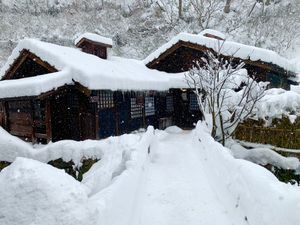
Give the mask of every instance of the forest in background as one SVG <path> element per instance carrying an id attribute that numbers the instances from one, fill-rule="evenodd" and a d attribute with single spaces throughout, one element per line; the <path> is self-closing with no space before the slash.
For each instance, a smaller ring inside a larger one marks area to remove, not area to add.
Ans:
<path id="1" fill-rule="evenodd" d="M 300 52 L 300 39 L 300 7 L 299 0 L 3 0 L 2 0 L 0 0 L 0 67 L 4 63 L 17 41 L 25 37 L 38 38 L 42 40 L 65 45 L 72 46 L 74 39 L 82 32 L 94 32 L 104 36 L 111 37 L 114 41 L 113 54 L 133 58 L 142 59 L 168 40 L 177 34 L 184 31 L 192 33 L 198 33 L 202 30 L 207 28 L 219 30 L 227 35 L 227 39 L 274 50 L 286 57 L 293 58 Z"/>

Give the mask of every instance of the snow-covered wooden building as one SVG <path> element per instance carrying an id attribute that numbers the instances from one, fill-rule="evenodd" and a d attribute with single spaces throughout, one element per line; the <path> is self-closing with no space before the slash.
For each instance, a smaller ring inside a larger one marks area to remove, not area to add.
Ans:
<path id="1" fill-rule="evenodd" d="M 246 45 L 231 41 L 226 40 L 226 36 L 218 31 L 207 29 L 198 34 L 182 33 L 176 36 L 168 42 L 148 56 L 143 62 L 150 68 L 170 73 L 178 73 L 187 71 L 194 67 L 197 62 L 201 62 L 203 57 L 206 57 L 206 52 L 209 51 L 219 55 L 224 58 L 231 58 L 235 63 L 244 62 L 249 75 L 256 77 L 258 81 L 269 81 L 270 83 L 269 88 L 276 87 L 278 88 L 289 89 L 291 84 L 295 84 L 295 66 L 291 64 L 289 60 L 279 55 L 273 51 L 261 48 Z"/>
<path id="2" fill-rule="evenodd" d="M 160 128 L 173 124 L 183 127 L 190 127 L 201 118 L 196 97 L 186 83 L 184 73 L 192 67 L 195 60 L 200 59 L 206 50 L 215 51 L 217 47 L 225 37 L 214 31 L 207 31 L 198 35 L 182 33 L 150 55 L 143 61 L 109 56 L 109 50 L 112 46 L 112 40 L 93 34 L 88 33 L 81 36 L 75 41 L 76 48 L 66 47 L 48 43 L 33 39 L 23 39 L 17 46 L 0 72 L 0 125 L 12 134 L 29 141 L 45 143 L 65 139 L 81 140 L 90 139 L 98 139 L 114 135 L 118 135 L 151 125 Z M 232 56 L 244 60 L 249 71 L 270 80 L 273 86 L 282 86 L 287 87 L 292 81 L 288 78 L 293 77 L 292 67 L 288 61 L 274 52 L 226 41 L 223 46 L 221 53 L 225 56 Z"/>
<path id="3" fill-rule="evenodd" d="M 112 40 L 95 35 L 87 34 L 79 38 L 75 43 L 78 48 L 65 47 L 32 39 L 21 40 L 0 72 L 1 79 L 0 84 L 0 125 L 12 134 L 29 141 L 47 143 L 45 142 L 67 139 L 79 140 L 104 138 L 113 135 L 118 135 L 151 125 L 163 128 L 175 122 L 176 115 L 175 108 L 182 108 L 182 102 L 174 99 L 173 89 L 186 88 L 183 74 L 169 74 L 147 68 L 142 61 L 108 56 L 108 48 L 112 48 Z M 198 110 L 196 106 L 188 112 L 187 118 L 192 118 Z M 199 117 L 187 124 L 180 124 L 187 127 L 192 125 Z M 191 103 L 195 104 L 195 97 Z"/>

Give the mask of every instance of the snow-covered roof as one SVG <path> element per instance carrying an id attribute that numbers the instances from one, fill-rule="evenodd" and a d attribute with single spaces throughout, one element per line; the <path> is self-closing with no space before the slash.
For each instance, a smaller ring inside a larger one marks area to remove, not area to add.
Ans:
<path id="1" fill-rule="evenodd" d="M 281 56 L 275 52 L 270 50 L 242 44 L 230 41 L 225 41 L 225 42 L 212 38 L 206 37 L 202 35 L 193 34 L 187 33 L 180 33 L 158 49 L 144 59 L 144 63 L 147 64 L 154 61 L 155 59 L 159 58 L 161 54 L 165 52 L 180 41 L 187 42 L 210 48 L 217 52 L 220 51 L 221 54 L 227 56 L 231 56 L 245 60 L 258 61 L 260 60 L 264 62 L 273 64 L 278 66 L 284 69 L 292 72 L 296 72 L 295 64 L 293 64 L 287 59 Z"/>
<path id="2" fill-rule="evenodd" d="M 222 33 L 218 31 L 211 29 L 206 29 L 202 31 L 197 35 L 205 36 L 203 35 L 208 34 L 209 34 L 220 38 L 224 40 L 226 39 L 226 38 L 225 34 Z"/>
<path id="3" fill-rule="evenodd" d="M 165 91 L 171 88 L 182 88 L 187 87 L 183 74 L 170 74 L 147 68 L 142 61 L 117 57 L 110 57 L 106 60 L 93 55 L 82 52 L 78 49 L 61 46 L 33 39 L 23 39 L 14 50 L 4 66 L 0 69 L 0 78 L 2 78 L 19 56 L 22 50 L 28 50 L 57 69 L 60 72 L 38 76 L 13 80 L 6 80 L 0 81 L 0 98 L 5 98 L 23 96 L 35 96 L 48 91 L 52 90 L 65 84 L 71 84 L 75 81 L 92 90 L 152 90 Z"/>
<path id="4" fill-rule="evenodd" d="M 76 45 L 83 39 L 85 38 L 86 39 L 99 43 L 104 44 L 110 46 L 114 45 L 113 44 L 113 42 L 111 38 L 104 37 L 94 33 L 85 33 L 81 35 L 77 38 L 76 39 L 74 43 Z"/>

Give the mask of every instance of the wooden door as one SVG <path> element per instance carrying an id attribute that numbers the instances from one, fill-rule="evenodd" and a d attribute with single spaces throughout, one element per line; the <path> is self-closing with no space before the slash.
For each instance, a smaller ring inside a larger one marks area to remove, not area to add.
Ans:
<path id="1" fill-rule="evenodd" d="M 80 113 L 80 124 L 81 136 L 81 140 L 92 139 L 96 139 L 96 122 L 95 113 L 87 112 L 84 112 Z"/>

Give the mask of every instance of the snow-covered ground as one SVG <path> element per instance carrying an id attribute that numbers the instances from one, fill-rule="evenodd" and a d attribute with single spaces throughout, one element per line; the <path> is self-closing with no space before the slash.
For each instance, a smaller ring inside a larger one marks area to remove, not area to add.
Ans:
<path id="1" fill-rule="evenodd" d="M 300 209 L 300 187 L 279 182 L 274 175 L 262 167 L 247 161 L 233 158 L 231 152 L 212 139 L 207 129 L 203 124 L 199 123 L 196 129 L 192 131 L 184 131 L 174 126 L 163 131 L 153 130 L 150 126 L 144 134 L 139 133 L 98 141 L 104 146 L 114 140 L 120 139 L 119 146 L 117 144 L 108 151 L 102 152 L 102 157 L 108 159 L 97 162 L 85 176 L 82 183 L 80 183 L 59 170 L 41 162 L 26 158 L 18 158 L 8 167 L 0 172 L 0 225 L 30 225 L 34 224 L 45 225 L 73 225 L 77 224 L 98 225 L 136 225 L 161 224 L 208 225 L 212 224 L 235 225 L 249 224 L 254 225 L 295 225 L 300 224 L 298 213 Z M 78 142 L 77 148 L 73 147 L 73 152 L 80 151 L 89 145 L 85 142 Z M 14 140 L 6 146 L 8 155 L 10 149 L 16 148 Z M 3 144 L 0 148 L 3 151 Z M 96 147 L 92 150 L 97 151 Z"/>

